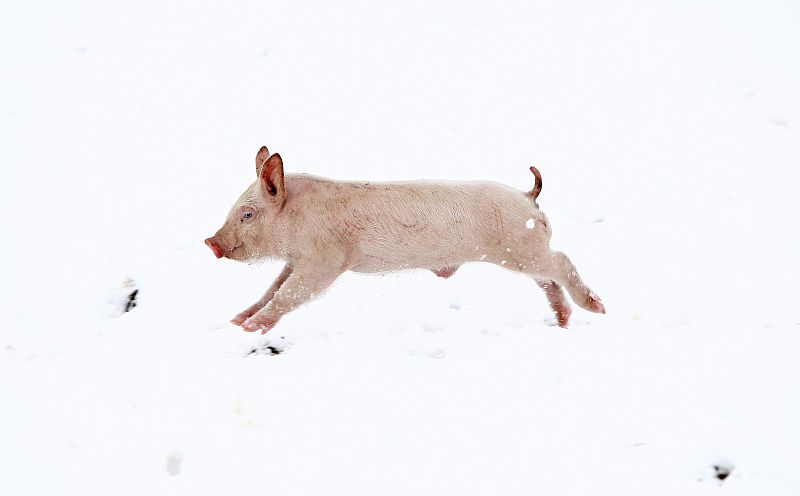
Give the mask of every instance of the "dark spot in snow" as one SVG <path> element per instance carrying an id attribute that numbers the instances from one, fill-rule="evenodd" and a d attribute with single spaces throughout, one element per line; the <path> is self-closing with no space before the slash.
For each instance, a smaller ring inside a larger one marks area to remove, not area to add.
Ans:
<path id="1" fill-rule="evenodd" d="M 728 477 L 732 471 L 734 467 L 725 465 L 713 465 L 712 468 L 714 469 L 716 478 L 721 481 L 723 481 Z"/>
<path id="2" fill-rule="evenodd" d="M 136 300 L 138 293 L 139 289 L 134 289 L 128 296 L 124 312 L 128 312 L 130 311 L 137 306 L 137 302 Z"/>
<path id="3" fill-rule="evenodd" d="M 268 355 L 272 356 L 281 354 L 284 350 L 283 349 L 269 344 L 266 344 L 261 346 L 252 348 L 247 354 L 247 356 L 258 355 Z"/>

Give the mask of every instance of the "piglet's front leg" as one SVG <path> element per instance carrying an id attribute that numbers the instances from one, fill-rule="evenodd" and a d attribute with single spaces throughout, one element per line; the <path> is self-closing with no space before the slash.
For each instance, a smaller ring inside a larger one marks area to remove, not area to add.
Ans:
<path id="1" fill-rule="evenodd" d="M 315 271 L 308 268 L 298 268 L 290 274 L 269 303 L 254 315 L 246 320 L 242 325 L 244 330 L 250 332 L 259 331 L 263 334 L 273 328 L 282 317 L 320 293 L 333 283 L 333 281 L 343 272 L 321 271 Z"/>
<path id="2" fill-rule="evenodd" d="M 270 287 L 258 301 L 232 319 L 231 323 L 241 326 L 246 320 L 254 315 L 268 304 L 273 298 L 279 289 L 291 274 L 292 273 L 292 269 L 288 263 Z"/>

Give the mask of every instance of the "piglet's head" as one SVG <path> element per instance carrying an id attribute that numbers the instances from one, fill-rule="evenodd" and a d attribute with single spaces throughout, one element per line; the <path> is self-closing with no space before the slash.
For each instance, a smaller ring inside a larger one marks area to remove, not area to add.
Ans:
<path id="1" fill-rule="evenodd" d="M 261 147 L 256 156 L 256 169 L 257 179 L 240 197 L 231 209 L 223 226 L 211 237 L 205 240 L 205 244 L 212 250 L 217 258 L 224 257 L 241 261 L 254 260 L 263 257 L 262 248 L 271 231 L 270 227 L 285 203 L 286 196 L 282 158 L 277 154 L 270 155 L 267 147 Z"/>

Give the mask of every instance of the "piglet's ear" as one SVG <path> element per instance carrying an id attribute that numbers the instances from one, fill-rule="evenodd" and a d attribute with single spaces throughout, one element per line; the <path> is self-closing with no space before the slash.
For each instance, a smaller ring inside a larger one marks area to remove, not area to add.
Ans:
<path id="1" fill-rule="evenodd" d="M 280 155 L 276 153 L 271 156 L 264 162 L 259 174 L 262 181 L 263 190 L 265 195 L 281 202 L 285 199 L 285 194 L 283 164 Z"/>
<path id="2" fill-rule="evenodd" d="M 267 160 L 269 156 L 269 152 L 266 146 L 262 146 L 255 157 L 256 169 L 257 176 L 260 176 L 261 168 L 266 160 Z"/>

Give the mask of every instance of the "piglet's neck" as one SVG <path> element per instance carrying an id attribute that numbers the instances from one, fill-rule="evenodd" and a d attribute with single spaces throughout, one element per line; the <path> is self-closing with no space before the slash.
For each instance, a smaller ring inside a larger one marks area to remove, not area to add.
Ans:
<path id="1" fill-rule="evenodd" d="M 286 200 L 269 228 L 270 233 L 268 237 L 267 250 L 268 256 L 280 259 L 290 263 L 293 259 L 296 249 L 298 228 L 297 223 L 301 221 L 298 214 L 303 208 L 303 203 L 309 200 L 311 186 L 305 177 L 293 175 L 285 175 Z"/>

